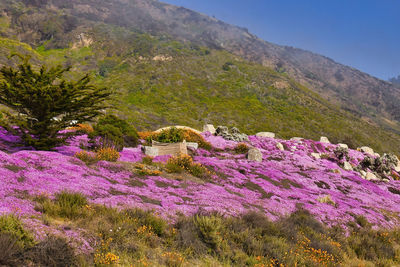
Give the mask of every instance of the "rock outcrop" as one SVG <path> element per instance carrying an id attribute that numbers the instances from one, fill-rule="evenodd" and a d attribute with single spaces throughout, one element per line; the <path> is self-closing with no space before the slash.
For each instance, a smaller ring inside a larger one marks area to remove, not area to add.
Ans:
<path id="1" fill-rule="evenodd" d="M 235 127 L 232 127 L 229 131 L 228 127 L 224 126 L 218 126 L 216 129 L 215 135 L 220 136 L 227 140 L 238 142 L 246 141 L 248 140 L 248 136 L 247 135 L 242 133 Z"/>

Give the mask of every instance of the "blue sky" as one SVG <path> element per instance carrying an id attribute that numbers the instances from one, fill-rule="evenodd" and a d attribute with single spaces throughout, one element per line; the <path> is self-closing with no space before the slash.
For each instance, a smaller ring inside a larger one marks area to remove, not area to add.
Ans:
<path id="1" fill-rule="evenodd" d="M 329 57 L 340 63 L 354 67 L 382 79 L 386 79 L 400 74 L 400 0 L 161 0 L 161 1 L 188 8 L 203 13 L 232 24 L 248 28 L 250 32 L 269 42 L 306 49 Z"/>

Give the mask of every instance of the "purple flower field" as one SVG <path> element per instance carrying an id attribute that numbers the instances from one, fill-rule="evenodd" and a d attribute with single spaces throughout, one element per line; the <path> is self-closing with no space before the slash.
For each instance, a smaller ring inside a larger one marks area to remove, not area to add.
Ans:
<path id="1" fill-rule="evenodd" d="M 263 212 L 273 219 L 293 212 L 300 203 L 323 222 L 329 224 L 343 223 L 354 219 L 354 215 L 364 215 L 369 221 L 377 226 L 389 228 L 400 224 L 399 214 L 400 210 L 400 181 L 366 181 L 357 171 L 346 171 L 335 162 L 325 159 L 315 159 L 310 153 L 331 153 L 336 146 L 309 140 L 295 141 L 249 136 L 249 144 L 261 150 L 263 157 L 262 163 L 247 160 L 244 154 L 235 154 L 228 148 L 233 148 L 237 143 L 204 133 L 205 139 L 221 150 L 211 152 L 201 149 L 195 152 L 194 161 L 202 164 L 215 172 L 211 181 L 206 182 L 186 174 L 182 174 L 180 179 L 174 179 L 172 175 L 150 176 L 139 176 L 133 172 L 134 163 L 141 162 L 143 155 L 140 147 L 123 149 L 119 162 L 113 163 L 102 161 L 90 166 L 73 156 L 76 152 L 80 151 L 79 145 L 87 142 L 86 136 L 75 137 L 68 145 L 58 148 L 56 152 L 8 149 L 6 153 L 6 143 L 17 141 L 3 131 L 0 135 L 0 147 L 5 151 L 0 151 L 0 214 L 14 213 L 20 216 L 35 229 L 38 237 L 51 230 L 40 224 L 39 218 L 41 214 L 34 209 L 35 203 L 32 199 L 36 196 L 45 195 L 51 198 L 56 193 L 64 190 L 83 193 L 92 203 L 121 208 L 135 207 L 153 210 L 162 217 L 173 220 L 177 213 L 190 215 L 200 211 L 216 211 L 226 215 L 236 215 L 252 210 Z M 364 157 L 363 153 L 355 150 L 349 150 L 350 162 L 355 167 Z M 285 147 L 284 151 L 279 150 L 276 145 L 279 141 Z M 167 157 L 160 157 L 154 161 L 166 162 Z M 72 232 L 68 235 L 79 238 L 79 233 Z M 330 198 L 330 202 L 319 201 L 325 197 Z M 388 187 L 396 189 L 389 191 Z"/>

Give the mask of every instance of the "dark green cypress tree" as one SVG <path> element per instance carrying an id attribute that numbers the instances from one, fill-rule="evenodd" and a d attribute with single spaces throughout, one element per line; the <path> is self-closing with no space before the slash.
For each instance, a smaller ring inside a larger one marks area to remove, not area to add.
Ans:
<path id="1" fill-rule="evenodd" d="M 87 74 L 77 81 L 68 81 L 63 77 L 64 73 L 70 70 L 70 67 L 64 67 L 60 66 L 48 68 L 44 65 L 40 67 L 39 71 L 35 71 L 29 61 L 31 57 L 24 57 L 17 55 L 21 59 L 21 63 L 15 68 L 3 66 L 0 70 L 0 103 L 12 109 L 7 114 L 7 120 L 3 119 L 1 125 L 14 134 L 20 136 L 24 145 L 33 147 L 40 150 L 49 150 L 60 144 L 64 143 L 69 134 L 65 133 L 61 134 L 60 131 L 71 125 L 72 122 L 80 123 L 90 121 L 101 113 L 102 109 L 106 108 L 105 101 L 111 97 L 111 91 L 105 88 L 98 88 L 90 84 L 90 79 Z"/>

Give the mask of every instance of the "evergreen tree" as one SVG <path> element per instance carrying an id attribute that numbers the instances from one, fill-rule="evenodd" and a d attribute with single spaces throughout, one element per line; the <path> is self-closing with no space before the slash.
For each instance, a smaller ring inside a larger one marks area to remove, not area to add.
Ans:
<path id="1" fill-rule="evenodd" d="M 3 119 L 1 125 L 14 134 L 20 136 L 23 144 L 41 150 L 49 150 L 62 143 L 70 136 L 70 133 L 60 133 L 60 131 L 73 124 L 89 121 L 100 114 L 102 109 L 106 108 L 104 101 L 110 98 L 111 92 L 105 88 L 98 88 L 90 84 L 90 79 L 87 74 L 77 81 L 68 81 L 63 77 L 65 72 L 69 71 L 70 67 L 64 67 L 60 66 L 48 68 L 44 65 L 40 67 L 39 71 L 35 71 L 29 61 L 31 57 L 24 57 L 17 55 L 21 59 L 21 63 L 15 68 L 3 66 L 0 70 L 0 103 L 10 108 L 12 111 L 7 113 L 7 120 Z"/>

